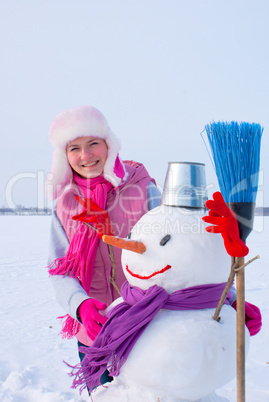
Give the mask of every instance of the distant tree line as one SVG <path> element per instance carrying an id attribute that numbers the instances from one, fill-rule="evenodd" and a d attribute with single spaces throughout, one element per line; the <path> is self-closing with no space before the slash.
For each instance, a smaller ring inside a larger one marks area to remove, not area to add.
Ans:
<path id="1" fill-rule="evenodd" d="M 52 209 L 50 208 L 26 207 L 19 205 L 18 204 L 15 208 L 1 207 L 0 210 L 0 215 L 51 215 L 52 213 Z"/>
<path id="2" fill-rule="evenodd" d="M 268 216 L 269 214 L 269 207 L 256 207 L 255 210 L 255 215 L 264 216 Z"/>
<path id="3" fill-rule="evenodd" d="M 52 213 L 52 209 L 47 207 L 46 208 L 30 207 L 26 207 L 19 205 L 18 204 L 15 208 L 1 207 L 0 210 L 0 215 L 51 215 Z M 269 214 L 269 207 L 256 207 L 255 210 L 255 215 L 262 216 L 268 216 Z"/>

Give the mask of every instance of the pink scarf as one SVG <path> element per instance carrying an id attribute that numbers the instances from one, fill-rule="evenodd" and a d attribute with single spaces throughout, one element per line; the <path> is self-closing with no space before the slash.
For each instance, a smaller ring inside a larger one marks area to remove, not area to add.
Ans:
<path id="1" fill-rule="evenodd" d="M 84 290 L 89 294 L 90 287 L 93 274 L 94 265 L 99 238 L 96 231 L 87 226 L 83 222 L 79 222 L 78 228 L 70 243 L 67 253 L 64 257 L 56 259 L 50 266 L 49 273 L 51 275 L 59 275 L 68 276 L 79 279 Z M 81 193 L 84 198 L 89 198 L 101 208 L 105 209 L 107 198 L 107 194 L 113 185 L 102 176 L 92 179 L 83 179 L 74 172 L 74 181 L 77 185 Z M 61 334 L 63 338 L 72 338 L 79 332 L 80 323 L 68 315 L 61 317 L 63 321 Z"/>

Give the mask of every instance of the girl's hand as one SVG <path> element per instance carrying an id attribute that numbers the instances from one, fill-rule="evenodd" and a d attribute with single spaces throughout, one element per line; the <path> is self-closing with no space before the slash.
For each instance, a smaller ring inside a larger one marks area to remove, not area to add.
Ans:
<path id="1" fill-rule="evenodd" d="M 105 310 L 107 307 L 107 305 L 95 299 L 90 298 L 81 303 L 78 309 L 78 314 L 86 330 L 88 336 L 94 341 L 101 330 L 103 325 L 107 320 L 107 318 L 100 314 L 98 310 Z"/>

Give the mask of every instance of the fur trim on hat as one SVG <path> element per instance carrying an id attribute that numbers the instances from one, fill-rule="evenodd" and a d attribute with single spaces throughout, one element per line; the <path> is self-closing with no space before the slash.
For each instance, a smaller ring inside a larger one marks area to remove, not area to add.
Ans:
<path id="1" fill-rule="evenodd" d="M 121 182 L 127 180 L 127 174 L 123 163 L 119 157 L 118 153 L 120 149 L 120 143 L 110 128 L 106 119 L 99 110 L 91 106 L 81 106 L 64 111 L 55 116 L 50 127 L 49 134 L 49 139 L 54 149 L 52 159 L 52 166 L 45 185 L 46 195 L 49 200 L 54 200 L 58 198 L 69 184 L 71 184 L 73 177 L 73 171 L 69 164 L 66 153 L 66 147 L 69 142 L 79 137 L 86 137 L 91 136 L 100 138 L 105 140 L 108 147 L 108 153 L 106 162 L 104 166 L 104 177 L 115 187 L 119 186 Z"/>

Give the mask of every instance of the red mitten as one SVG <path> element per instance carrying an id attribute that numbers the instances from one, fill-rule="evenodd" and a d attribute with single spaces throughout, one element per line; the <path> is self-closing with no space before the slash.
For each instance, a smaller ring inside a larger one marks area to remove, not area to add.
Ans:
<path id="1" fill-rule="evenodd" d="M 88 336 L 94 341 L 97 336 L 101 330 L 103 325 L 107 320 L 107 318 L 99 313 L 99 310 L 104 310 L 107 306 L 106 304 L 94 299 L 87 299 L 83 302 L 82 302 L 78 309 L 78 314 L 86 330 Z"/>
<path id="2" fill-rule="evenodd" d="M 75 197 L 81 205 L 86 209 L 81 213 L 72 217 L 73 220 L 78 220 L 87 223 L 91 224 L 95 224 L 95 226 L 98 230 L 98 235 L 101 239 L 104 234 L 109 235 L 113 235 L 111 224 L 107 211 L 106 211 L 101 208 L 88 198 L 83 199 L 78 196 Z"/>
<path id="3" fill-rule="evenodd" d="M 210 223 L 215 226 L 208 226 L 206 229 L 207 232 L 214 233 L 221 233 L 224 240 L 224 245 L 227 252 L 230 256 L 237 257 L 243 257 L 247 255 L 249 251 L 248 247 L 245 244 L 240 238 L 239 234 L 239 230 L 237 220 L 235 214 L 229 209 L 224 200 L 220 192 L 215 192 L 213 195 L 213 200 L 208 200 L 205 205 L 209 210 L 209 215 L 202 218 L 204 222 Z"/>
<path id="4" fill-rule="evenodd" d="M 259 308 L 251 303 L 245 302 L 245 324 L 250 332 L 250 336 L 253 336 L 257 334 L 260 330 L 262 326 L 262 318 L 261 313 Z M 232 303 L 232 307 L 236 310 L 236 300 Z"/>

